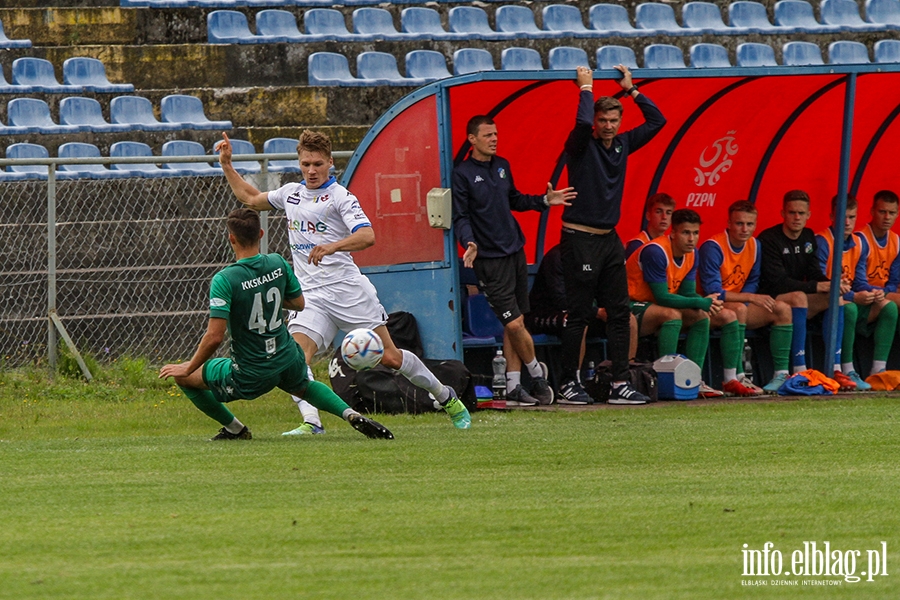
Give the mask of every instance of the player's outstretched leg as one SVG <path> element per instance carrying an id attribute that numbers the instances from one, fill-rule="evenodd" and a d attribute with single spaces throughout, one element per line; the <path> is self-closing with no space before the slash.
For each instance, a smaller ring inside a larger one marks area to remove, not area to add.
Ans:
<path id="1" fill-rule="evenodd" d="M 459 429 L 469 429 L 471 426 L 471 417 L 466 407 L 458 397 L 455 391 L 450 386 L 445 386 L 448 393 L 448 400 L 442 404 L 438 403 L 439 406 L 444 409 L 451 418 L 454 426 Z"/>
<path id="2" fill-rule="evenodd" d="M 347 419 L 351 426 L 368 437 L 374 439 L 394 439 L 393 434 L 385 427 L 379 423 L 355 412 L 350 414 Z"/>
<path id="3" fill-rule="evenodd" d="M 318 410 L 306 401 L 297 396 L 293 395 L 292 398 L 295 402 L 304 418 L 304 422 L 298 427 L 292 430 L 282 433 L 283 436 L 288 436 L 307 435 L 324 434 L 325 430 L 320 419 Z"/>
<path id="4" fill-rule="evenodd" d="M 402 361 L 401 367 L 397 371 L 415 385 L 430 392 L 437 402 L 436 408 L 443 408 L 451 418 L 454 426 L 459 429 L 467 429 L 471 427 L 471 419 L 467 409 L 459 399 L 455 391 L 451 388 L 442 384 L 417 356 L 409 351 L 401 349 Z"/>

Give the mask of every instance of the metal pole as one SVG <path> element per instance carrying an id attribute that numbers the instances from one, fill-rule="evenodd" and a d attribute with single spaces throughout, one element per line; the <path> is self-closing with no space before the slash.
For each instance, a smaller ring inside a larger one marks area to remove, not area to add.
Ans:
<path id="1" fill-rule="evenodd" d="M 844 241 L 844 223 L 846 210 L 851 152 L 852 134 L 856 87 L 856 73 L 850 73 L 847 77 L 845 92 L 844 117 L 842 131 L 839 171 L 838 201 L 834 211 L 834 219 L 832 230 L 834 242 L 832 254 L 832 267 L 829 275 L 832 283 L 829 295 L 829 306 L 836 310 L 831 311 L 827 336 L 825 340 L 825 372 L 829 373 L 836 351 L 841 341 L 838 337 L 837 327 L 840 307 L 840 287 Z"/>
<path id="2" fill-rule="evenodd" d="M 56 295 L 57 291 L 56 280 L 56 190 L 55 165 L 51 164 L 48 168 L 47 208 L 48 212 L 47 223 L 47 246 L 48 250 L 47 267 L 48 315 L 48 359 L 51 375 L 55 377 L 57 366 L 57 332 L 54 324 L 49 317 L 56 313 Z"/>

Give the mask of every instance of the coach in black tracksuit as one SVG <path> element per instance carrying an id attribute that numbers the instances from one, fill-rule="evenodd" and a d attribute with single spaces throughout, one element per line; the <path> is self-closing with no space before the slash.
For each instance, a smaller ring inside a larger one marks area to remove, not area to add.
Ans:
<path id="1" fill-rule="evenodd" d="M 455 167 L 452 175 L 453 221 L 456 237 L 465 251 L 463 258 L 465 266 L 474 268 L 481 288 L 495 313 L 504 326 L 504 354 L 507 360 L 507 404 L 516 405 L 551 404 L 553 395 L 535 355 L 533 341 L 525 327 L 523 313 L 529 312 L 527 263 L 524 251 L 525 237 L 511 211 L 544 210 L 553 205 L 566 205 L 575 195 L 572 187 L 554 191 L 549 183 L 545 196 L 521 194 L 515 187 L 508 161 L 496 155 L 498 133 L 495 123 L 487 116 L 475 116 L 467 124 L 467 139 L 471 146 L 471 155 Z M 532 381 L 530 394 L 520 385 L 522 364 L 528 369 Z"/>
<path id="2" fill-rule="evenodd" d="M 612 365 L 613 383 L 609 399 L 611 404 L 640 404 L 649 400 L 625 382 L 628 374 L 629 308 L 624 247 L 614 228 L 619 220 L 628 156 L 650 141 L 666 122 L 658 108 L 633 85 L 629 68 L 617 65 L 623 76 L 619 84 L 635 101 L 644 116 L 645 123 L 622 134 L 618 133 L 623 105 L 615 98 L 603 97 L 594 102 L 592 73 L 588 67 L 578 67 L 576 79 L 581 91 L 575 125 L 565 144 L 569 181 L 578 193 L 577 200 L 563 211 L 561 243 L 564 273 L 570 313 L 562 340 L 563 383 L 559 391 L 565 402 L 582 404 L 592 401 L 576 380 L 581 342 L 587 325 L 595 313 L 594 302 L 607 310 L 608 349 Z"/>

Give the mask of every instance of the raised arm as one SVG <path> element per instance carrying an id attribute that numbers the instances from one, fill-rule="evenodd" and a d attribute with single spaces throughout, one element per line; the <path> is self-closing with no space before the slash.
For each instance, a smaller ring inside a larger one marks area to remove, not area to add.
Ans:
<path id="1" fill-rule="evenodd" d="M 565 144 L 565 151 L 571 157 L 578 156 L 584 152 L 593 136 L 593 107 L 594 103 L 593 92 L 593 73 L 586 65 L 576 68 L 576 83 L 580 89 L 579 102 L 576 114 L 576 121 L 573 129 L 570 133 Z"/>
<path id="2" fill-rule="evenodd" d="M 223 139 L 217 143 L 215 148 L 219 153 L 219 161 L 228 182 L 233 192 L 240 202 L 247 207 L 258 211 L 269 210 L 273 208 L 268 201 L 268 192 L 261 192 L 243 178 L 234 168 L 232 162 L 232 147 L 228 136 L 223 132 Z"/>

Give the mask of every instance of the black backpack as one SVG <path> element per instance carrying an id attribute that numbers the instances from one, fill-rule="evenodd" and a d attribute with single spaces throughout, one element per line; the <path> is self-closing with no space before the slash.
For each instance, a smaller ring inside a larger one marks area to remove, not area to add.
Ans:
<path id="1" fill-rule="evenodd" d="M 632 362 L 629 367 L 628 380 L 637 391 L 649 397 L 651 402 L 656 402 L 658 398 L 658 389 L 657 374 L 653 368 L 652 363 Z M 585 391 L 598 402 L 604 403 L 608 400 L 612 378 L 610 368 L 612 364 L 608 361 L 603 361 L 596 369 L 594 378 L 584 383 Z"/>

